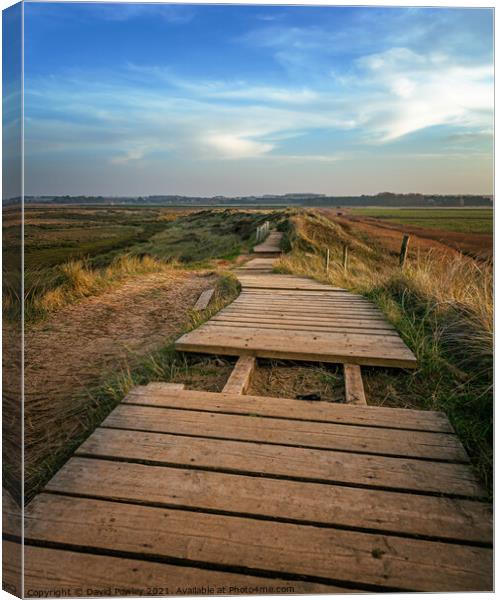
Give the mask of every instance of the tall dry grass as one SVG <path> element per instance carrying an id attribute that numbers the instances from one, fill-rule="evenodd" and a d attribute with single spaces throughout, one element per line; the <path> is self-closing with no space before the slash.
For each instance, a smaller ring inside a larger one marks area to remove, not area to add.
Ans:
<path id="1" fill-rule="evenodd" d="M 490 263 L 479 262 L 455 252 L 423 251 L 411 255 L 404 269 L 399 267 L 398 257 L 372 240 L 367 239 L 352 226 L 331 220 L 314 210 L 301 210 L 292 215 L 288 235 L 290 252 L 282 257 L 277 265 L 277 270 L 307 276 L 363 294 L 378 305 L 416 355 L 419 365 L 417 372 L 400 376 L 409 404 L 416 407 L 443 410 L 447 413 L 471 456 L 483 481 L 491 490 L 492 472 L 492 399 L 493 377 L 493 269 Z M 348 270 L 344 271 L 342 264 L 343 245 L 349 248 Z M 325 267 L 325 251 L 330 250 L 330 268 L 327 274 Z"/>
<path id="2" fill-rule="evenodd" d="M 151 256 L 136 256 L 125 254 L 117 257 L 105 268 L 92 268 L 86 260 L 73 260 L 57 266 L 54 270 L 52 277 L 47 277 L 47 273 L 26 272 L 25 307 L 26 320 L 32 320 L 58 310 L 67 305 L 82 299 L 108 290 L 118 283 L 130 277 L 144 274 L 168 271 L 178 268 L 177 261 L 163 261 Z"/>

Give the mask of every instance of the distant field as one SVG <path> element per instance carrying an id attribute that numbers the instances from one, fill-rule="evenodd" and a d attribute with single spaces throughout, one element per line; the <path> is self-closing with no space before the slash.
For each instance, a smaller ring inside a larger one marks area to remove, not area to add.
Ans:
<path id="1" fill-rule="evenodd" d="M 381 208 L 351 209 L 348 213 L 356 216 L 369 217 L 390 221 L 396 223 L 410 225 L 417 227 L 437 229 L 465 233 L 478 233 L 493 234 L 493 209 L 464 209 L 458 208 L 446 209 L 440 208 L 434 209 L 430 208 L 416 209 Z"/>

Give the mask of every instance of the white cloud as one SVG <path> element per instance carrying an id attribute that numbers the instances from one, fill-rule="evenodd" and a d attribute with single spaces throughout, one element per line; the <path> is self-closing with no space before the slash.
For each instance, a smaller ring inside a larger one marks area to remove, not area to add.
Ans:
<path id="1" fill-rule="evenodd" d="M 493 68 L 487 65 L 464 66 L 454 64 L 452 60 L 443 56 L 417 54 L 405 48 L 394 48 L 382 53 L 362 57 L 358 62 L 365 79 L 364 86 L 373 89 L 373 101 L 361 111 L 361 123 L 381 141 L 390 141 L 431 126 L 442 125 L 453 125 L 466 128 L 487 127 L 492 121 L 493 95 Z"/>
<path id="2" fill-rule="evenodd" d="M 237 159 L 242 158 L 257 157 L 269 152 L 275 147 L 271 144 L 253 140 L 247 136 L 228 133 L 209 133 L 201 137 L 201 143 L 207 145 L 211 151 L 215 150 L 219 158 Z"/>

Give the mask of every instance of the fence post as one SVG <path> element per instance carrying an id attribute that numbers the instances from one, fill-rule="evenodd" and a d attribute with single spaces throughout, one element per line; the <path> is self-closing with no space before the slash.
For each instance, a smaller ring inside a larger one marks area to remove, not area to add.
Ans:
<path id="1" fill-rule="evenodd" d="M 404 267 L 407 256 L 409 241 L 410 237 L 409 234 L 404 234 L 401 247 L 399 259 L 399 263 L 401 267 Z"/>
<path id="2" fill-rule="evenodd" d="M 329 271 L 330 257 L 330 251 L 328 247 L 326 250 L 325 265 L 326 273 L 330 272 Z"/>
<path id="3" fill-rule="evenodd" d="M 348 248 L 347 244 L 344 244 L 343 249 L 343 257 L 342 262 L 344 271 L 348 270 L 347 269 L 348 263 Z"/>

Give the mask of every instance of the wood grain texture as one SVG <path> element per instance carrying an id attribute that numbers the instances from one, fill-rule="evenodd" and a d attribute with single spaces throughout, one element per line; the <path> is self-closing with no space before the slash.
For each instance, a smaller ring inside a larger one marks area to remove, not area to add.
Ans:
<path id="1" fill-rule="evenodd" d="M 326 525 L 464 541 L 492 543 L 492 510 L 490 505 L 476 501 L 312 483 L 280 480 L 178 468 L 163 467 L 88 458 L 74 457 L 49 482 L 46 489 L 51 491 L 127 501 L 221 512 Z"/>
<path id="2" fill-rule="evenodd" d="M 346 401 L 351 404 L 366 406 L 367 405 L 362 378 L 361 369 L 359 365 L 345 364 L 343 365 L 344 371 L 345 393 Z"/>
<path id="3" fill-rule="evenodd" d="M 76 540 L 85 547 L 110 549 L 144 555 L 171 557 L 180 560 L 227 567 L 263 570 L 285 575 L 291 573 L 305 576 L 325 578 L 336 583 L 346 582 L 392 589 L 439 591 L 466 590 L 491 590 L 492 553 L 489 549 L 357 532 L 336 530 L 286 523 L 266 522 L 240 517 L 206 514 L 135 505 L 104 502 L 97 500 L 40 494 L 31 504 L 26 519 L 26 538 L 73 546 Z"/>
<path id="4" fill-rule="evenodd" d="M 229 378 L 222 391 L 222 393 L 235 394 L 239 395 L 245 393 L 250 384 L 252 375 L 256 365 L 256 359 L 253 357 L 247 356 L 243 356 L 238 358 L 234 368 Z"/>
<path id="5" fill-rule="evenodd" d="M 433 462 L 413 459 L 317 450 L 285 446 L 177 436 L 151 432 L 98 428 L 77 451 L 77 455 L 91 455 L 103 458 L 115 458 L 137 461 L 149 461 L 157 464 L 198 467 L 230 472 L 314 481 L 378 487 L 388 489 L 473 497 L 484 497 L 484 492 L 478 484 L 470 467 L 462 464 Z"/>
<path id="6" fill-rule="evenodd" d="M 275 398 L 256 396 L 243 396 L 193 390 L 175 391 L 156 385 L 152 390 L 150 385 L 134 387 L 123 400 L 123 404 L 131 403 L 144 405 L 227 413 L 266 416 L 271 418 L 280 417 L 291 420 L 301 420 L 322 423 L 336 423 L 374 427 L 449 433 L 454 432 L 444 412 L 377 407 L 355 407 L 325 402 L 311 402 L 282 398 Z"/>
<path id="7" fill-rule="evenodd" d="M 69 596 L 89 595 L 97 596 L 99 591 L 107 596 L 142 596 L 189 595 L 189 590 L 205 588 L 209 595 L 283 593 L 287 588 L 287 593 L 307 594 L 320 593 L 352 593 L 352 590 L 340 587 L 300 581 L 291 581 L 220 571 L 216 571 L 149 561 L 121 558 L 56 549 L 25 546 L 25 583 L 27 589 L 35 589 L 46 593 L 49 598 L 57 589 L 66 588 Z M 94 590 L 94 594 L 88 593 L 87 590 Z"/>
<path id="8" fill-rule="evenodd" d="M 127 404 L 123 404 L 115 409 L 103 423 L 103 427 L 110 427 L 164 433 L 199 436 L 323 449 L 375 454 L 401 457 L 433 459 L 445 461 L 468 462 L 467 454 L 455 435 L 439 433 L 413 432 L 410 437 L 408 432 L 390 428 L 378 428 L 325 423 L 320 426 L 314 422 L 287 420 L 289 419 L 241 415 L 233 415 Z"/>
<path id="9" fill-rule="evenodd" d="M 203 325 L 179 338 L 176 343 L 177 350 L 240 356 L 249 356 L 280 359 L 303 360 L 363 365 L 415 368 L 417 359 L 388 322 L 381 311 L 362 296 L 305 278 L 269 273 L 254 273 L 248 268 L 237 272 L 243 291 L 238 298 Z M 269 267 L 269 259 L 257 259 L 254 265 L 260 269 Z"/>
<path id="10" fill-rule="evenodd" d="M 183 351 L 201 352 L 226 355 L 249 355 L 270 358 L 340 363 L 348 362 L 356 364 L 410 368 L 416 368 L 416 360 L 413 354 L 399 338 L 388 337 L 382 341 L 376 336 L 365 334 L 308 332 L 304 331 L 288 331 L 284 334 L 257 328 L 245 332 L 238 328 L 221 327 L 217 329 L 203 326 L 182 336 L 175 344 L 177 349 Z"/>

